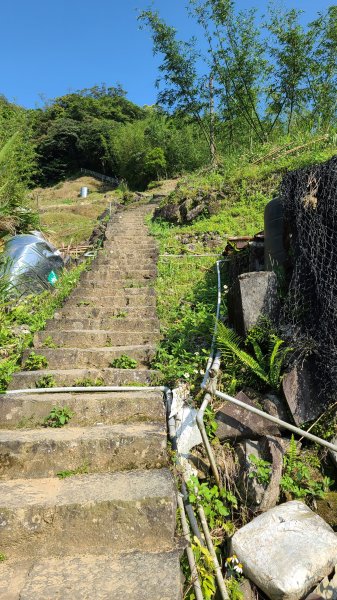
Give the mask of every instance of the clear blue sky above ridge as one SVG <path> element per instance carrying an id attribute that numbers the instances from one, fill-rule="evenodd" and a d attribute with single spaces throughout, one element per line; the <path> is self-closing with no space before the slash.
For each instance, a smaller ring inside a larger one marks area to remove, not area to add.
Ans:
<path id="1" fill-rule="evenodd" d="M 41 96 L 48 99 L 104 82 L 108 85 L 121 84 L 128 93 L 128 98 L 141 105 L 154 103 L 156 98 L 155 80 L 157 76 L 158 59 L 152 56 L 152 45 L 149 32 L 140 30 L 137 15 L 139 11 L 148 7 L 150 2 L 145 0 L 31 0 L 2 0 L 1 7 L 2 30 L 0 40 L 0 92 L 10 100 L 31 108 L 41 104 Z M 188 16 L 185 7 L 187 0 L 154 0 L 153 6 L 168 23 L 176 27 L 181 38 L 189 39 L 196 31 L 194 23 Z M 286 0 L 285 5 L 304 10 L 308 20 L 313 19 L 319 10 L 324 10 L 334 2 L 322 0 L 318 3 L 313 0 Z M 237 0 L 237 7 L 242 8 L 257 7 L 261 13 L 266 9 L 267 1 Z"/>

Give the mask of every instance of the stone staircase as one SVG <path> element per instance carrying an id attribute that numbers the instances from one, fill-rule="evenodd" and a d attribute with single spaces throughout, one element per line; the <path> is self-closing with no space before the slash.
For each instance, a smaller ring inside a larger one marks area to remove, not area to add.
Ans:
<path id="1" fill-rule="evenodd" d="M 159 335 L 153 284 L 156 273 L 157 248 L 143 221 L 151 206 L 142 206 L 115 215 L 108 227 L 104 247 L 88 272 L 83 273 L 79 286 L 43 331 L 34 336 L 35 352 L 45 355 L 49 367 L 38 371 L 21 371 L 14 375 L 10 389 L 32 388 L 32 393 L 1 396 L 0 401 L 0 550 L 7 558 L 0 564 L 0 599 L 7 600 L 182 600 L 179 555 L 175 540 L 176 496 L 174 482 L 168 467 L 166 448 L 166 424 L 163 394 L 158 391 L 35 393 L 36 387 L 48 374 L 57 386 L 152 384 L 159 375 L 149 367 Z M 54 406 L 67 407 L 75 414 L 64 428 L 44 428 L 39 425 Z M 112 368 L 111 361 L 125 354 L 138 362 L 135 369 Z M 74 469 L 84 473 L 60 479 L 56 474 Z"/>

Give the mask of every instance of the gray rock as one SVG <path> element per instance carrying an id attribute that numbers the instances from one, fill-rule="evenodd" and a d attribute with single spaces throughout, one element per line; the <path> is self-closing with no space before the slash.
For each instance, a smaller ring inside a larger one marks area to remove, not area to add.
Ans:
<path id="1" fill-rule="evenodd" d="M 279 308 L 279 301 L 277 291 L 277 279 L 275 273 L 271 272 L 260 271 L 240 274 L 230 289 L 228 297 L 228 307 L 229 321 L 240 335 L 245 336 L 249 330 L 257 324 L 258 320 L 261 316 L 265 316 L 269 318 L 273 321 L 277 319 Z"/>
<path id="2" fill-rule="evenodd" d="M 254 476 L 252 479 L 251 475 L 255 468 L 249 457 L 252 455 L 259 459 L 264 458 L 260 441 L 246 440 L 238 445 L 236 452 L 241 466 L 240 474 L 237 485 L 241 495 L 247 505 L 253 510 L 260 506 L 265 493 L 265 486 L 258 482 Z"/>
<path id="3" fill-rule="evenodd" d="M 276 425 L 264 418 L 252 413 L 229 402 L 225 402 L 221 407 L 216 414 L 215 418 L 217 422 L 218 426 L 216 434 L 221 441 L 227 439 L 256 439 L 266 435 L 281 435 Z M 259 408 L 256 402 L 250 399 L 244 392 L 240 391 L 237 395 L 236 398 L 249 405 Z"/>
<path id="4" fill-rule="evenodd" d="M 231 544 L 231 553 L 235 553 L 243 565 L 244 574 L 252 581 L 272 600 L 299 600 L 311 591 L 322 579 L 330 574 L 337 562 L 337 540 L 336 535 L 329 525 L 302 502 L 292 501 L 280 505 L 260 515 L 234 534 Z"/>
<path id="5" fill-rule="evenodd" d="M 329 450 L 329 454 L 335 466 L 337 467 L 337 452 L 335 452 L 331 450 Z M 336 436 L 331 440 L 331 444 L 332 443 L 337 446 L 337 436 Z"/>
<path id="6" fill-rule="evenodd" d="M 308 358 L 301 365 L 297 365 L 283 377 L 282 384 L 283 391 L 289 408 L 294 420 L 297 425 L 310 421 L 318 417 L 326 408 L 324 401 L 320 398 L 313 379 L 314 366 Z"/>
<path id="7" fill-rule="evenodd" d="M 307 596 L 305 600 L 337 600 L 337 567 L 335 567 L 335 570 L 331 577 L 324 578 L 314 591 Z"/>

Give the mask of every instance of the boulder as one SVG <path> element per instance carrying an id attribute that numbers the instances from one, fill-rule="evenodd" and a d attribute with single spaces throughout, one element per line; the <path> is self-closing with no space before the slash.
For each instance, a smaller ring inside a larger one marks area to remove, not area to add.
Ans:
<path id="1" fill-rule="evenodd" d="M 299 600 L 304 597 L 325 577 L 331 574 L 337 562 L 337 540 L 336 535 L 329 525 L 301 501 L 291 501 L 280 505 L 258 516 L 235 533 L 231 542 L 231 554 L 236 554 L 243 565 L 244 575 L 252 581 L 272 600 Z"/>
<path id="2" fill-rule="evenodd" d="M 283 392 L 289 408 L 294 420 L 297 425 L 316 419 L 326 409 L 326 404 L 323 398 L 319 394 L 314 380 L 315 366 L 313 360 L 308 358 L 301 364 L 296 365 L 283 377 L 282 384 Z"/>
<path id="3" fill-rule="evenodd" d="M 215 417 L 218 427 L 216 431 L 216 435 L 220 440 L 224 440 L 228 439 L 232 440 L 249 439 L 258 439 L 262 436 L 270 435 L 275 436 L 281 435 L 276 425 L 264 418 L 250 412 L 233 404 L 228 401 L 223 404 L 217 412 Z M 256 401 L 251 400 L 242 390 L 237 394 L 236 398 L 245 403 L 260 409 Z"/>
<path id="4" fill-rule="evenodd" d="M 337 452 L 335 452 L 331 450 L 329 450 L 329 454 L 335 466 L 337 467 Z M 331 444 L 332 443 L 337 446 L 337 436 L 336 436 L 331 440 Z"/>
<path id="5" fill-rule="evenodd" d="M 337 600 L 337 567 L 335 567 L 334 573 L 329 577 L 325 577 L 321 582 L 315 589 L 314 591 L 307 596 L 305 600 Z"/>
<path id="6" fill-rule="evenodd" d="M 240 477 L 237 486 L 242 496 L 253 511 L 258 510 L 262 512 L 266 511 L 275 506 L 278 502 L 280 489 L 279 484 L 282 476 L 283 458 L 288 441 L 268 436 L 258 441 L 252 440 L 246 440 L 240 444 L 237 449 L 237 454 L 241 467 Z M 257 458 L 271 463 L 271 469 L 269 482 L 265 484 L 260 483 L 257 478 L 251 475 L 258 469 L 250 459 L 250 455 L 254 455 Z"/>
<path id="7" fill-rule="evenodd" d="M 250 329 L 255 326 L 261 316 L 266 316 L 272 321 L 276 321 L 279 311 L 279 304 L 277 280 L 275 273 L 263 271 L 240 274 L 229 290 L 228 299 L 228 311 L 229 321 L 240 335 L 245 336 Z"/>

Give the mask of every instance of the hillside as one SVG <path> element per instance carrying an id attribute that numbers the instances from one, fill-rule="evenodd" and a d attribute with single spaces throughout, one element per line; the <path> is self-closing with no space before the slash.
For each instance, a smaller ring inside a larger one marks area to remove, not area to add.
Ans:
<path id="1" fill-rule="evenodd" d="M 49 187 L 36 188 L 29 193 L 30 207 L 39 214 L 39 224 L 41 229 L 46 235 L 57 247 L 76 246 L 88 240 L 94 228 L 98 218 L 109 206 L 110 202 L 115 203 L 118 199 L 118 195 L 114 192 L 113 187 L 103 183 L 93 177 L 84 176 L 72 178 Z M 86 199 L 80 197 L 80 191 L 82 186 L 88 187 L 89 193 Z"/>

